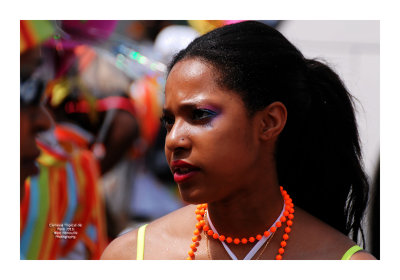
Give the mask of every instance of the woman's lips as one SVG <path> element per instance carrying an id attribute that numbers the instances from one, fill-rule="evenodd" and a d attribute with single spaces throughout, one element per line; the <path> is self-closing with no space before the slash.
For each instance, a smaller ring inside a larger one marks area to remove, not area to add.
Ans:
<path id="1" fill-rule="evenodd" d="M 200 169 L 197 167 L 182 160 L 177 160 L 172 162 L 171 167 L 174 177 L 174 181 L 177 183 L 181 183 L 188 180 L 198 173 Z"/>

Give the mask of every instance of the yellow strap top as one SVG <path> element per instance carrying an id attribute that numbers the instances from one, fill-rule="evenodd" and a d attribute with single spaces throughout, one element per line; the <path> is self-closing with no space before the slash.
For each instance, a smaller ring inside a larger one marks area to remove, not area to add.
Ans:
<path id="1" fill-rule="evenodd" d="M 138 231 L 137 244 L 137 255 L 136 260 L 144 260 L 144 249 L 145 233 L 145 229 L 147 225 L 146 223 L 145 225 L 141 226 Z"/>
<path id="2" fill-rule="evenodd" d="M 357 252 L 363 249 L 357 245 L 355 245 L 353 246 L 349 249 L 346 252 L 343 256 L 341 260 L 350 260 L 351 257 Z"/>

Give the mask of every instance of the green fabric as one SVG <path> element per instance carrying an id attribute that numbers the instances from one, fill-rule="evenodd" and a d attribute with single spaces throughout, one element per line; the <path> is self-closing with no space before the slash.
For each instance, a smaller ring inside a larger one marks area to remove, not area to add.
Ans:
<path id="1" fill-rule="evenodd" d="M 354 246 L 347 250 L 345 254 L 343 256 L 341 260 L 348 260 L 357 252 L 363 249 L 357 245 L 354 245 Z"/>
<path id="2" fill-rule="evenodd" d="M 138 231 L 137 244 L 137 256 L 136 260 L 143 260 L 144 258 L 144 249 L 145 233 L 145 229 L 147 225 L 146 223 L 145 225 L 141 226 Z"/>
<path id="3" fill-rule="evenodd" d="M 43 241 L 44 232 L 47 226 L 46 224 L 48 215 L 50 202 L 49 198 L 48 177 L 49 177 L 48 172 L 49 171 L 47 167 L 43 167 L 39 175 L 39 182 L 38 186 L 39 192 L 39 200 L 38 211 L 36 219 L 36 223 L 33 234 L 30 248 L 26 258 L 35 260 L 39 258 L 40 253 L 40 249 L 42 245 Z"/>

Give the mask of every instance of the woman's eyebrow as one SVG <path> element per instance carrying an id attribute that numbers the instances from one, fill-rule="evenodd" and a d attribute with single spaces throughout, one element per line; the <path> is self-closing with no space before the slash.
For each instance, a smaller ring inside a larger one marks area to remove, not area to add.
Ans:
<path id="1" fill-rule="evenodd" d="M 190 110 L 197 109 L 200 104 L 202 104 L 202 101 L 206 99 L 203 98 L 199 99 L 195 98 L 197 99 L 192 99 L 185 101 L 184 101 L 178 105 L 178 111 L 182 111 L 182 112 Z M 172 114 L 172 111 L 167 108 L 163 108 L 163 114 L 170 115 Z"/>
<path id="2" fill-rule="evenodd" d="M 183 104 L 178 107 L 178 113 L 181 112 L 187 112 L 195 109 L 199 106 L 196 104 Z M 162 111 L 163 115 L 170 116 L 174 115 L 174 113 L 170 110 L 164 107 Z"/>

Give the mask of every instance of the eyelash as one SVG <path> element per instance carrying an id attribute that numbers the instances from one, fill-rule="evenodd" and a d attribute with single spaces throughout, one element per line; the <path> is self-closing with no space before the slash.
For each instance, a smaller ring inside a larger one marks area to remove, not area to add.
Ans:
<path id="1" fill-rule="evenodd" d="M 193 109 L 192 119 L 195 121 L 200 121 L 207 120 L 211 118 L 212 118 L 217 115 L 217 113 L 213 111 L 206 109 L 195 109 L 194 111 Z"/>
<path id="2" fill-rule="evenodd" d="M 195 123 L 206 124 L 208 123 L 210 119 L 211 119 L 217 115 L 217 113 L 211 110 L 205 109 L 194 109 L 191 114 L 191 121 Z M 160 119 L 161 122 L 168 132 L 172 127 L 174 123 L 174 117 L 169 116 L 167 115 L 163 115 Z"/>
<path id="3" fill-rule="evenodd" d="M 160 120 L 162 124 L 167 130 L 168 132 L 172 126 L 174 121 L 172 117 L 164 115 L 160 118 Z M 172 122 L 172 124 L 170 123 L 167 122 Z"/>

